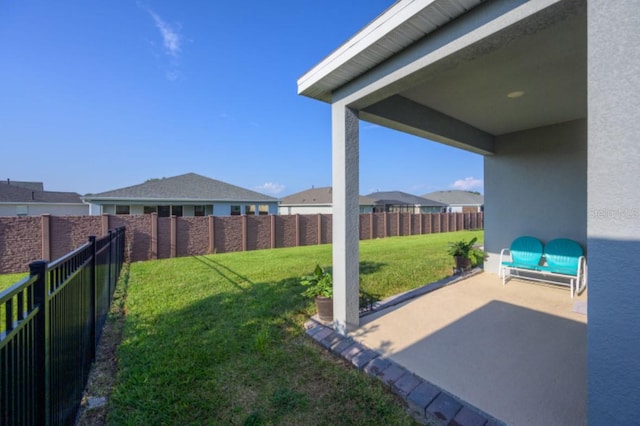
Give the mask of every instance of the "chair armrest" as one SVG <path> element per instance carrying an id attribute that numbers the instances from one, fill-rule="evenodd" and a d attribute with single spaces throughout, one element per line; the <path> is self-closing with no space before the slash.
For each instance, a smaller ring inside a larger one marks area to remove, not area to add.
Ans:
<path id="1" fill-rule="evenodd" d="M 504 260 L 504 258 L 508 252 L 509 257 L 510 255 L 511 257 L 510 250 L 507 248 L 503 248 L 500 253 L 499 264 L 502 265 L 502 263 Z"/>

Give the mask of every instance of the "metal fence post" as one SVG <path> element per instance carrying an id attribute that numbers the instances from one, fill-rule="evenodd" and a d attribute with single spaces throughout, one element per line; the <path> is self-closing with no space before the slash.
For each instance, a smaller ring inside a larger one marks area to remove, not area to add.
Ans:
<path id="1" fill-rule="evenodd" d="M 109 244 L 107 252 L 108 254 L 108 258 L 106 263 L 107 267 L 107 273 L 108 293 L 110 296 L 113 294 L 112 289 L 112 266 L 113 258 L 112 260 L 113 244 L 113 234 L 112 229 L 108 231 L 109 240 Z"/>
<path id="2" fill-rule="evenodd" d="M 96 336 L 100 333 L 95 329 L 98 327 L 99 319 L 98 321 L 97 298 L 98 292 L 96 288 L 97 282 L 96 276 L 97 272 L 96 251 L 96 236 L 89 236 L 89 241 L 91 245 L 90 253 L 91 257 L 90 268 L 90 313 L 91 321 L 93 322 L 90 328 L 90 339 L 92 343 L 90 356 L 92 360 L 95 359 L 97 348 Z"/>
<path id="3" fill-rule="evenodd" d="M 34 304 L 38 306 L 38 311 L 35 321 L 35 332 L 36 374 L 38 385 L 35 393 L 37 402 L 36 406 L 39 407 L 35 416 L 36 424 L 50 425 L 50 388 L 49 351 L 49 308 L 48 291 L 46 283 L 46 272 L 47 262 L 42 260 L 33 262 L 29 265 L 30 275 L 38 277 L 33 287 L 34 291 Z"/>

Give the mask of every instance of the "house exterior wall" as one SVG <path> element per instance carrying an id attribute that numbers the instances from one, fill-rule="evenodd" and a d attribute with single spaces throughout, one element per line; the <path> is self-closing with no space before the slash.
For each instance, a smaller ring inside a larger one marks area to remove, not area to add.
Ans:
<path id="1" fill-rule="evenodd" d="M 612 3 L 588 2 L 588 73 L 589 77 L 588 98 L 589 109 L 588 178 L 589 319 L 588 330 L 588 418 L 590 424 L 637 424 L 640 417 L 640 370 L 637 363 L 640 358 L 640 301 L 639 295 L 640 257 L 640 193 L 637 176 L 640 169 L 640 121 L 638 117 L 640 93 L 640 18 L 637 1 L 622 0 Z"/>
<path id="2" fill-rule="evenodd" d="M 333 210 L 331 206 L 280 206 L 278 210 L 278 215 L 307 214 L 332 214 Z M 361 214 L 368 213 L 373 213 L 373 206 L 369 205 L 361 205 L 359 210 Z"/>
<path id="3" fill-rule="evenodd" d="M 28 216 L 39 216 L 43 214 L 47 214 L 59 216 L 73 216 L 88 215 L 90 211 L 88 204 L 66 204 L 44 203 L 4 203 L 0 205 L 0 216 L 17 216 L 19 211 L 26 211 Z"/>
<path id="4" fill-rule="evenodd" d="M 332 207 L 325 205 L 317 205 L 313 206 L 279 206 L 279 215 L 305 214 L 332 214 Z"/>
<path id="5" fill-rule="evenodd" d="M 84 213 L 77 213 L 78 215 L 83 214 L 99 215 L 103 214 L 116 215 L 116 204 L 121 205 L 130 205 L 130 215 L 139 215 L 144 214 L 144 205 L 183 205 L 183 216 L 194 216 L 194 206 L 198 203 L 183 204 L 179 201 L 173 202 L 164 201 L 140 203 L 133 203 L 129 201 L 124 201 L 120 203 L 110 204 L 96 204 L 86 205 Z M 214 203 L 213 206 L 204 202 L 199 205 L 205 205 L 206 215 L 225 216 L 231 215 L 231 206 L 240 206 L 241 213 L 244 214 L 246 206 L 251 205 L 255 206 L 256 215 L 258 215 L 260 205 L 268 205 L 268 215 L 274 215 L 278 214 L 278 203 L 256 203 L 236 202 Z"/>
<path id="6" fill-rule="evenodd" d="M 480 212 L 482 211 L 481 206 L 475 205 L 450 205 L 445 208 L 445 212 L 455 213 L 470 212 Z"/>
<path id="7" fill-rule="evenodd" d="M 513 239 L 523 235 L 535 236 L 545 242 L 555 238 L 565 237 L 576 240 L 587 250 L 587 182 L 587 123 L 583 120 L 569 122 L 515 133 L 498 137 L 496 141 L 496 155 L 486 156 L 484 162 L 485 198 L 485 249 L 489 255 L 485 265 L 485 271 L 498 273 L 500 250 L 509 246 Z"/>

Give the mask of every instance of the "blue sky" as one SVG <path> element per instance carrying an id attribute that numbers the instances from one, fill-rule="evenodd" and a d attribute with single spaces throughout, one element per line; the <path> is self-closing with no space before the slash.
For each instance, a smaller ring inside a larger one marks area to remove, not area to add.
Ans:
<path id="1" fill-rule="evenodd" d="M 297 95 L 296 80 L 394 2 L 390 0 L 280 0 L 272 2 L 165 1 L 31 0 L 0 0 L 0 179 L 43 181 L 46 190 L 96 193 L 141 183 L 148 179 L 193 172 L 280 198 L 308 188 L 331 185 L 330 105 Z M 436 190 L 457 188 L 482 191 L 482 157 L 361 121 L 360 142 L 360 193 L 397 190 L 419 195 Z"/>

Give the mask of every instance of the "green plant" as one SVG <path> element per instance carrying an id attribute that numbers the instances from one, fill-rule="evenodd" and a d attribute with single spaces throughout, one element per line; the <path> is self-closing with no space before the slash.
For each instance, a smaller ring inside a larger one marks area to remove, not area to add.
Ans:
<path id="1" fill-rule="evenodd" d="M 469 241 L 461 240 L 449 243 L 448 254 L 455 257 L 460 257 L 464 259 L 469 259 L 472 265 L 478 265 L 485 257 L 485 252 L 474 246 L 477 240 L 476 236 Z"/>
<path id="2" fill-rule="evenodd" d="M 321 297 L 332 297 L 333 287 L 333 282 L 331 274 L 324 270 L 318 263 L 312 275 L 302 276 L 300 283 L 308 288 L 303 293 L 303 295 L 310 298 Z"/>

